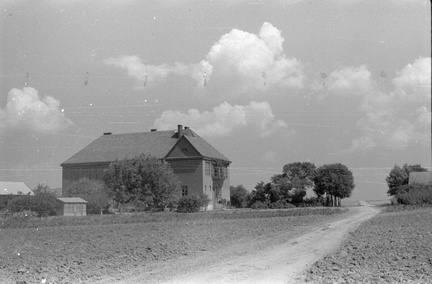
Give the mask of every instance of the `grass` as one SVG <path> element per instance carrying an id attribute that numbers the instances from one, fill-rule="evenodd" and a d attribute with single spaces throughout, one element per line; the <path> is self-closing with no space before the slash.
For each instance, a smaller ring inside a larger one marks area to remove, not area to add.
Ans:
<path id="1" fill-rule="evenodd" d="M 79 217 L 74 217 L 56 216 L 44 218 L 19 218 L 5 219 L 1 220 L 0 227 L 2 229 L 35 228 L 48 227 L 77 226 L 94 226 L 118 224 L 143 223 L 171 222 L 174 221 L 188 221 L 208 219 L 220 219 L 225 220 L 236 219 L 286 217 L 316 215 L 330 215 L 342 213 L 347 211 L 347 209 L 341 208 L 334 208 L 323 207 L 319 208 L 302 208 L 284 209 L 262 210 L 239 210 L 213 211 L 193 213 L 161 212 L 147 213 L 138 213 L 111 215 L 91 215 Z"/>

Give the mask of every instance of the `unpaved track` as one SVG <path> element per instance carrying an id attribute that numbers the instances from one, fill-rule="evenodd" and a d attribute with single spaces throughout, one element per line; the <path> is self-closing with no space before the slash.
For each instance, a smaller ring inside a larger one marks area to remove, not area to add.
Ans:
<path id="1" fill-rule="evenodd" d="M 354 230 L 363 222 L 371 218 L 380 212 L 380 209 L 361 201 L 362 206 L 352 208 L 341 218 L 314 227 L 308 231 L 294 237 L 288 238 L 283 234 L 279 234 L 245 244 L 240 244 L 234 247 L 214 253 L 206 252 L 196 258 L 187 258 L 170 261 L 150 272 L 149 271 L 127 276 L 121 280 L 117 278 L 115 283 L 165 283 L 169 284 L 198 283 L 304 283 L 303 277 L 305 270 L 315 262 L 336 249 L 348 233 Z"/>

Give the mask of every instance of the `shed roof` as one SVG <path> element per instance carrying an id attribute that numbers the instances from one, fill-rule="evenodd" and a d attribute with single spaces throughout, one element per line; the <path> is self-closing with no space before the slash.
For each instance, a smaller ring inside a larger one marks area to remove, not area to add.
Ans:
<path id="1" fill-rule="evenodd" d="M 33 191 L 27 187 L 27 185 L 23 182 L 6 182 L 0 181 L 0 195 L 20 195 L 18 194 L 27 195 L 34 195 Z"/>
<path id="2" fill-rule="evenodd" d="M 150 155 L 163 160 L 178 141 L 176 130 L 170 130 L 168 131 L 158 131 L 134 133 L 105 135 L 101 136 L 60 165 L 60 166 L 87 163 L 109 163 L 117 159 L 133 158 L 141 154 Z M 183 135 L 198 151 L 201 155 L 205 157 L 228 161 L 228 159 L 193 131 L 190 129 L 184 129 Z"/>
<path id="3" fill-rule="evenodd" d="M 432 172 L 410 172 L 409 175 L 409 184 L 417 183 L 420 184 L 432 184 Z"/>
<path id="4" fill-rule="evenodd" d="M 64 203 L 86 203 L 88 202 L 83 199 L 79 197 L 61 197 L 63 198 L 58 198 L 56 199 Z"/>

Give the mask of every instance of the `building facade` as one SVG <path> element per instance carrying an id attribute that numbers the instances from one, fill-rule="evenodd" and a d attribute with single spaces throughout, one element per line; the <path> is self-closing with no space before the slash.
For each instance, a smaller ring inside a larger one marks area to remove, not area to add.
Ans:
<path id="1" fill-rule="evenodd" d="M 181 182 L 182 196 L 205 194 L 211 199 L 208 210 L 212 210 L 219 200 L 224 199 L 230 201 L 229 167 L 230 161 L 216 149 L 189 128 L 178 125 L 177 130 L 159 131 L 153 129 L 149 132 L 121 134 L 106 133 L 61 164 L 62 168 L 62 186 L 64 190 L 73 183 L 83 178 L 102 180 L 104 170 L 108 167 L 111 162 L 117 159 L 132 158 L 142 154 L 150 155 L 168 162 Z M 214 175 L 217 171 L 222 172 L 225 177 L 220 194 L 216 192 L 213 180 Z"/>

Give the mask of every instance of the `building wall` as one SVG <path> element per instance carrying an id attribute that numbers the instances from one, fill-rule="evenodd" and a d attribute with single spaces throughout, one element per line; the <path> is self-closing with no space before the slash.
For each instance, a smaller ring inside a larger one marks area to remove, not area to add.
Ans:
<path id="1" fill-rule="evenodd" d="M 168 162 L 172 168 L 174 172 L 178 177 L 180 181 L 182 186 L 187 186 L 188 191 L 188 195 L 198 195 L 203 193 L 203 161 L 200 159 L 179 159 L 177 160 L 169 160 Z"/>
<path id="2" fill-rule="evenodd" d="M 63 215 L 66 216 L 86 216 L 86 204 L 84 203 L 62 203 L 63 207 Z"/>
<path id="3" fill-rule="evenodd" d="M 86 178 L 96 180 L 102 180 L 103 175 L 103 171 L 108 167 L 109 163 L 99 164 L 80 165 L 74 166 L 63 166 L 62 177 L 62 188 L 64 192 L 67 187 L 83 178 Z"/>

